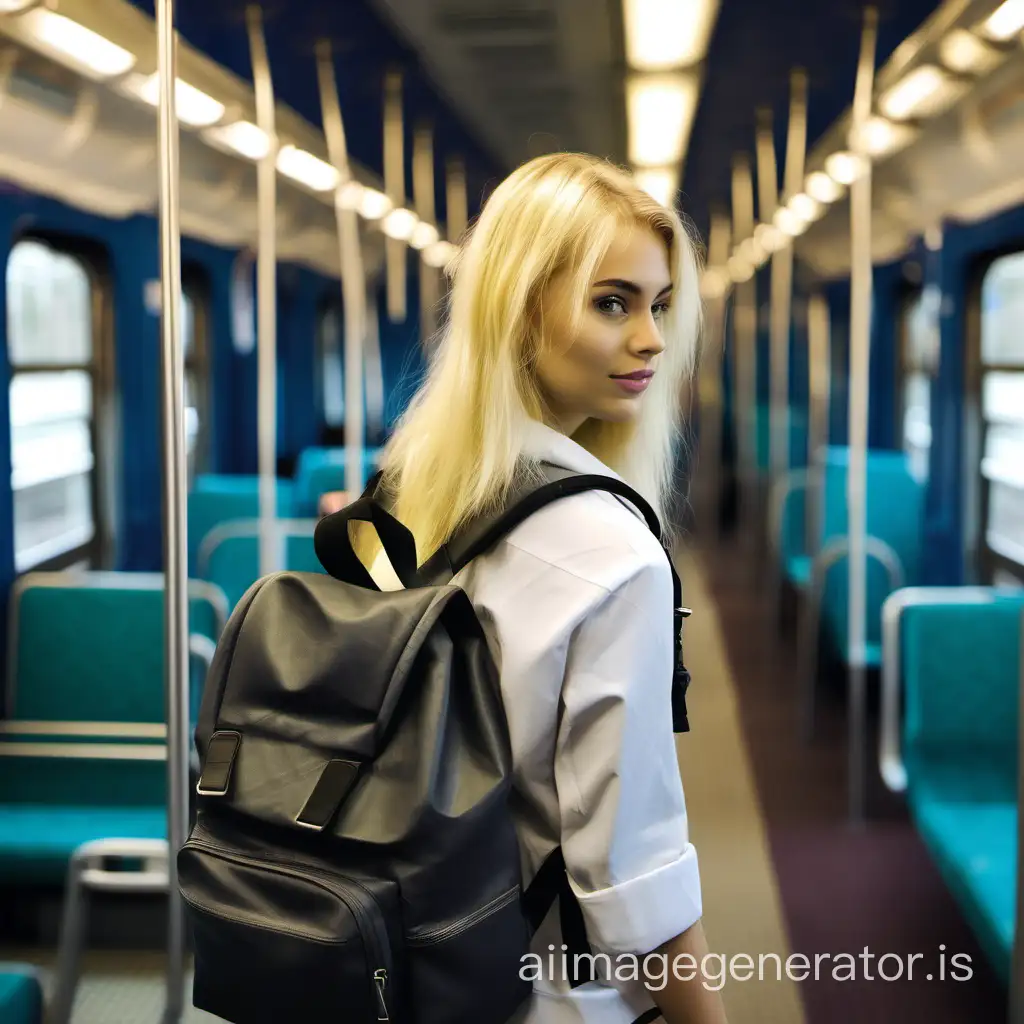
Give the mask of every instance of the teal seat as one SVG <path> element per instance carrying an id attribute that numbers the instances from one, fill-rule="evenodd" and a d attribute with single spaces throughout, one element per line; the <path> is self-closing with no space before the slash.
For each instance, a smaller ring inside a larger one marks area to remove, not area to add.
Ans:
<path id="1" fill-rule="evenodd" d="M 790 555 L 785 561 L 785 573 L 788 580 L 801 590 L 806 589 L 810 582 L 811 576 L 813 559 L 808 555 Z"/>
<path id="2" fill-rule="evenodd" d="M 259 476 L 200 475 L 196 478 L 187 499 L 188 569 L 190 576 L 196 577 L 198 553 L 203 540 L 214 527 L 226 521 L 258 517 L 260 513 L 259 502 Z M 286 517 L 293 515 L 294 483 L 290 480 L 278 479 L 276 483 L 277 493 L 277 516 Z"/>
<path id="3" fill-rule="evenodd" d="M 0 965 L 0 1021 L 4 1024 L 42 1024 L 43 1016 L 43 994 L 40 979 L 34 968 L 29 965 L 5 963 Z"/>
<path id="4" fill-rule="evenodd" d="M 109 838 L 148 839 L 162 838 L 166 801 L 164 659 L 164 578 L 154 574 L 68 572 L 27 574 L 11 591 L 6 717 L 0 724 L 0 881 L 62 881 L 72 854 L 85 840 Z M 227 613 L 227 599 L 211 585 L 191 583 L 190 615 L 205 641 L 197 647 L 189 705 L 193 721 L 209 658 Z"/>
<path id="5" fill-rule="evenodd" d="M 326 493 L 346 490 L 345 451 L 343 447 L 329 448 L 316 447 L 305 449 L 299 456 L 294 475 L 294 500 L 292 514 L 297 517 L 313 517 L 317 515 L 321 496 Z M 363 449 L 363 473 L 367 479 L 376 472 L 382 452 L 380 448 Z"/>
<path id="6" fill-rule="evenodd" d="M 897 575 L 892 575 L 876 557 L 867 559 L 865 641 L 874 666 L 880 663 L 881 639 L 881 607 L 886 598 L 896 587 L 916 584 L 920 573 L 924 489 L 911 473 L 908 459 L 902 452 L 868 451 L 866 459 L 866 532 L 880 548 L 896 559 Z M 847 472 L 849 460 L 849 448 L 828 448 L 825 453 L 823 472 L 822 527 L 819 553 L 831 544 L 838 556 L 826 567 L 820 615 L 825 637 L 844 665 L 849 664 L 851 655 L 848 631 L 848 558 L 842 546 L 848 532 Z"/>
<path id="7" fill-rule="evenodd" d="M 903 742 L 908 798 L 914 820 L 941 873 L 998 974 L 1008 980 L 1013 941 L 1016 893 L 1018 740 L 1022 594 L 994 591 L 991 601 L 911 605 L 903 610 L 900 625 L 902 674 L 905 696 Z"/>
<path id="8" fill-rule="evenodd" d="M 200 554 L 199 564 L 202 575 L 225 593 L 231 608 L 235 607 L 247 591 L 260 577 L 259 519 L 249 519 L 222 524 L 209 535 Z M 316 520 L 281 520 L 275 521 L 283 541 L 283 561 L 278 568 L 306 572 L 324 572 L 315 552 L 313 538 Z"/>

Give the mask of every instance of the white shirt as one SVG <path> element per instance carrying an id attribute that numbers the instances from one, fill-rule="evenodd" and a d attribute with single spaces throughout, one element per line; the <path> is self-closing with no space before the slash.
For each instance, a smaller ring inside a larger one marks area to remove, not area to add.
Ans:
<path id="1" fill-rule="evenodd" d="M 561 499 L 536 512 L 454 578 L 473 602 L 497 664 L 511 742 L 515 788 L 525 807 L 515 809 L 525 888 L 548 854 L 560 843 L 572 885 L 581 906 L 592 951 L 609 955 L 612 977 L 570 989 L 562 973 L 557 902 L 531 943 L 544 973 L 513 1022 L 519 1024 L 629 1024 L 655 1004 L 643 979 L 643 955 L 692 926 L 702 915 L 697 853 L 691 844 L 673 733 L 670 698 L 674 656 L 672 579 L 665 553 L 635 508 L 608 492 L 593 491 Z M 574 471 L 616 477 L 610 469 L 570 438 L 535 422 L 527 453 Z M 376 560 L 370 573 L 382 590 L 401 587 L 384 555 Z M 657 987 L 663 966 L 651 966 L 650 985 Z"/>

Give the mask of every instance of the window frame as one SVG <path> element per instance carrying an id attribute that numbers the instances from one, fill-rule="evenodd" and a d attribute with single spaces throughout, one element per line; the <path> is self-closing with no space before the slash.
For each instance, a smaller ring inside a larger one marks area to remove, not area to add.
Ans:
<path id="1" fill-rule="evenodd" d="M 983 410 L 983 392 L 986 375 L 994 373 L 1006 373 L 1024 376 L 1024 366 L 1000 364 L 985 365 L 982 354 L 982 298 L 985 279 L 994 264 L 1004 257 L 1024 254 L 1024 238 L 987 253 L 975 262 L 969 277 L 968 300 L 965 311 L 966 325 L 964 417 L 965 499 L 968 503 L 965 521 L 969 526 L 965 531 L 965 553 L 976 580 L 990 586 L 999 572 L 1024 580 L 1024 545 L 1020 562 L 1005 552 L 992 548 L 988 540 L 988 521 L 991 498 L 991 482 L 982 471 L 989 425 Z"/>
<path id="2" fill-rule="evenodd" d="M 109 258 L 103 246 L 86 238 L 47 231 L 30 231 L 13 238 L 3 270 L 6 277 L 10 260 L 19 243 L 33 242 L 77 261 L 85 272 L 90 291 L 91 358 L 88 364 L 29 363 L 15 365 L 11 357 L 9 301 L 5 298 L 6 360 L 8 375 L 8 403 L 12 383 L 18 374 L 85 370 L 89 375 L 92 389 L 89 434 L 94 463 L 90 472 L 90 509 L 94 525 L 93 535 L 88 541 L 15 572 L 17 577 L 29 572 L 58 571 L 83 562 L 90 568 L 109 568 L 115 547 L 115 518 L 117 474 L 117 432 L 112 417 L 116 386 L 113 294 Z M 12 554 L 16 557 L 13 515 L 15 497 L 12 486 Z M 13 448 L 13 430 L 10 441 Z"/>

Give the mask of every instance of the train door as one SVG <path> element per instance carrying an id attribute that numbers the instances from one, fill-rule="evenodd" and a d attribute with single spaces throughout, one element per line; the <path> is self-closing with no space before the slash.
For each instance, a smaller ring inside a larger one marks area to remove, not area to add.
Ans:
<path id="1" fill-rule="evenodd" d="M 319 310 L 317 321 L 317 353 L 318 403 L 320 411 L 321 443 L 327 446 L 336 446 L 344 443 L 344 427 L 345 417 L 344 384 L 343 315 L 340 303 L 333 297 L 324 301 Z"/>
<path id="2" fill-rule="evenodd" d="M 16 572 L 81 565 L 100 568 L 111 558 L 113 501 L 113 439 L 107 426 L 111 405 L 112 360 L 106 290 L 99 265 L 79 250 L 27 236 L 13 246 L 6 269 L 7 323 L 15 564 Z"/>
<path id="3" fill-rule="evenodd" d="M 982 582 L 1024 585 L 1024 334 L 1020 331 L 1024 318 L 1024 251 L 998 257 L 990 263 L 981 280 L 978 340 L 975 353 L 979 396 L 977 406 L 980 414 L 979 513 L 978 571 Z"/>
<path id="4" fill-rule="evenodd" d="M 932 436 L 931 415 L 931 386 L 937 349 L 937 323 L 933 315 L 933 294 L 927 289 L 916 289 L 906 295 L 901 308 L 899 355 L 899 376 L 900 386 L 898 391 L 900 435 L 902 449 L 907 454 L 912 472 L 921 482 L 927 479 Z"/>

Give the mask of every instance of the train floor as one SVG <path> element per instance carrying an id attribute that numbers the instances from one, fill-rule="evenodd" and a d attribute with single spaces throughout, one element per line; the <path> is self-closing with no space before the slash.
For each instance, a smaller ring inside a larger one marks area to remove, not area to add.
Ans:
<path id="1" fill-rule="evenodd" d="M 844 698 L 839 687 L 823 687 L 816 741 L 804 744 L 798 730 L 794 643 L 776 630 L 763 592 L 752 580 L 750 551 L 727 542 L 710 547 L 693 540 L 678 559 L 687 603 L 695 612 L 687 622 L 686 660 L 693 676 L 689 702 L 692 731 L 677 740 L 693 839 L 699 853 L 704 894 L 704 925 L 715 959 L 708 964 L 708 984 L 721 985 L 731 1024 L 863 1024 L 867 1021 L 984 1024 L 1006 1020 L 1006 998 L 917 835 L 901 802 L 872 786 L 865 825 L 847 825 Z M 72 1024 L 159 1024 L 164 996 L 161 954 L 134 947 L 129 951 L 96 948 L 86 956 Z M 943 944 L 947 955 L 967 953 L 974 972 L 969 981 L 927 980 L 924 972 L 938 963 Z M 29 961 L 47 970 L 53 962 L 53 949 L 0 944 L 0 959 Z M 887 952 L 908 961 L 919 953 L 914 979 L 882 980 L 895 974 L 895 960 L 879 963 Z M 847 981 L 849 959 L 836 977 L 832 971 L 842 953 L 855 956 L 856 975 Z M 217 1019 L 189 1007 L 183 1021 L 198 1024 Z M 865 971 L 865 949 L 874 957 Z"/>

